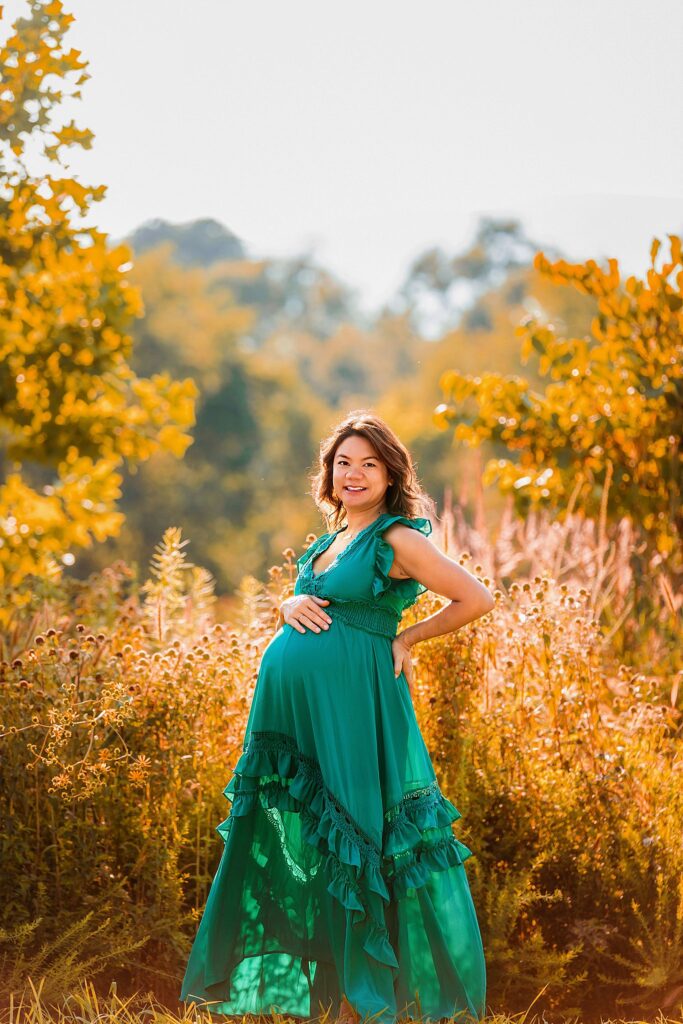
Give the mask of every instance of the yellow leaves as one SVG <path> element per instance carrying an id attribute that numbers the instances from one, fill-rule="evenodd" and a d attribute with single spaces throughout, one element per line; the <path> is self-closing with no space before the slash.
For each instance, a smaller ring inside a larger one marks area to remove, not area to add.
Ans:
<path id="1" fill-rule="evenodd" d="M 669 439 L 665 437 L 662 437 L 653 442 L 649 447 L 649 453 L 653 458 L 654 460 L 658 460 L 666 456 L 669 450 L 672 446 Z M 657 462 L 650 463 L 650 468 L 654 467 L 655 471 L 657 468 Z"/>
<path id="2" fill-rule="evenodd" d="M 133 266 L 133 254 L 132 249 L 126 244 L 122 243 L 113 247 L 108 251 L 113 265 L 120 274 L 127 273 Z"/>
<path id="3" fill-rule="evenodd" d="M 610 333 L 609 326 L 606 331 L 603 328 L 603 323 L 606 318 L 602 317 L 594 317 L 591 322 L 591 332 L 594 337 L 599 340 L 606 340 Z"/>
<path id="4" fill-rule="evenodd" d="M 669 533 L 662 530 L 657 531 L 657 549 L 666 557 L 672 555 L 675 549 L 676 541 L 675 537 Z"/>
<path id="5" fill-rule="evenodd" d="M 100 332 L 100 342 L 105 350 L 109 353 L 113 353 L 120 349 L 122 343 L 122 339 L 120 334 L 106 325 Z"/>
<path id="6" fill-rule="evenodd" d="M 516 471 L 514 466 L 509 460 L 497 459 L 490 459 L 486 464 L 482 473 L 482 484 L 486 487 L 498 482 L 503 493 L 512 487 L 516 478 Z"/>
<path id="7" fill-rule="evenodd" d="M 470 427 L 463 423 L 458 423 L 454 429 L 454 439 L 469 444 L 474 444 L 477 438 L 476 434 Z"/>
<path id="8" fill-rule="evenodd" d="M 64 55 L 63 60 L 68 67 L 68 70 L 82 69 L 86 67 L 88 62 L 79 60 L 82 52 L 72 47 L 69 52 Z M 68 21 L 69 25 L 74 19 L 73 16 L 68 16 Z"/>
<path id="9" fill-rule="evenodd" d="M 178 424 L 184 427 L 192 426 L 196 422 L 195 411 L 195 399 L 200 395 L 197 386 L 192 378 L 186 378 L 181 381 L 172 381 L 168 389 L 170 408 L 171 413 Z"/>
<path id="10" fill-rule="evenodd" d="M 67 301 L 58 312 L 56 320 L 56 327 L 72 326 L 78 326 L 87 313 L 87 307 L 84 301 L 79 301 L 75 296 L 74 299 Z"/>
<path id="11" fill-rule="evenodd" d="M 460 374 L 452 370 L 448 370 L 442 374 L 439 380 L 439 386 L 445 395 L 452 395 L 462 378 Z"/>
<path id="12" fill-rule="evenodd" d="M 628 296 L 622 296 L 620 297 L 616 296 L 613 305 L 613 312 L 615 316 L 621 319 L 626 320 L 629 316 L 631 309 L 631 303 Z"/>
<path id="13" fill-rule="evenodd" d="M 94 356 L 92 351 L 86 348 L 81 348 L 76 354 L 74 358 L 75 364 L 83 367 L 90 366 L 94 363 Z"/>
<path id="14" fill-rule="evenodd" d="M 96 187 L 84 185 L 72 179 L 46 176 L 43 183 L 49 190 L 42 200 L 45 209 L 54 212 L 56 208 L 61 212 L 69 208 L 63 206 L 66 200 L 70 200 L 80 213 L 85 214 L 92 202 L 100 201 L 106 194 L 107 186 L 101 185 Z M 55 133 L 59 139 L 63 132 L 66 137 L 79 133 L 77 129 L 65 128 Z M 36 197 L 36 202 L 41 201 L 39 192 Z M 74 144 L 74 138 L 67 144 Z M 92 133 L 84 133 L 93 138 Z"/>
<path id="15" fill-rule="evenodd" d="M 27 485 L 18 473 L 10 474 L 0 490 L 0 502 L 5 513 L 0 525 L 0 578 L 5 585 L 16 586 L 28 574 L 47 574 L 55 556 L 60 562 L 63 555 L 73 547 L 88 546 L 95 540 L 103 540 L 119 531 L 124 517 L 112 508 L 120 493 L 121 476 L 114 471 L 117 462 L 102 459 L 97 462 L 76 455 L 60 463 L 58 480 L 39 493 Z"/>
<path id="16" fill-rule="evenodd" d="M 443 430 L 447 429 L 450 421 L 450 415 L 449 417 L 450 407 L 445 403 L 440 403 L 435 409 L 433 413 L 432 422 L 438 429 Z"/>
<path id="17" fill-rule="evenodd" d="M 653 269 L 648 269 L 647 274 L 647 280 L 653 294 L 657 294 L 661 289 L 662 285 L 660 275 Z"/>
<path id="18" fill-rule="evenodd" d="M 619 286 L 620 278 L 618 260 L 612 258 L 608 259 L 609 272 L 605 279 L 606 287 L 610 290 L 614 290 Z"/>
<path id="19" fill-rule="evenodd" d="M 584 265 L 572 265 L 562 260 L 552 263 L 537 253 L 534 266 L 547 278 L 587 290 L 597 301 L 598 313 L 593 319 L 590 338 L 558 338 L 552 325 L 528 318 L 516 328 L 523 361 L 536 355 L 540 374 L 550 373 L 552 380 L 542 395 L 533 394 L 525 383 L 488 375 L 470 379 L 449 370 L 440 378 L 446 401 L 435 413 L 435 418 L 453 428 L 455 440 L 472 445 L 491 439 L 505 445 L 518 461 L 494 460 L 487 467 L 484 480 L 533 503 L 559 498 L 578 489 L 587 515 L 599 515 L 601 485 L 606 481 L 608 465 L 618 484 L 609 490 L 608 515 L 636 515 L 649 533 L 649 540 L 662 554 L 680 548 L 681 538 L 670 509 L 682 506 L 683 466 L 672 446 L 683 432 L 683 418 L 677 383 L 683 375 L 683 272 L 677 274 L 675 287 L 667 278 L 681 259 L 681 242 L 677 235 L 669 235 L 672 259 L 658 271 L 653 264 L 661 245 L 655 238 L 651 251 L 653 263 L 644 280 L 631 276 L 621 285 L 616 260 L 610 260 L 607 274 L 591 259 Z M 583 473 L 587 473 L 589 486 L 583 487 Z"/>
<path id="20" fill-rule="evenodd" d="M 113 470 L 124 459 L 140 461 L 162 448 L 181 458 L 192 440 L 186 429 L 194 424 L 194 403 L 198 392 L 193 380 L 172 381 L 167 374 L 148 380 L 137 378 L 126 361 L 131 348 L 130 322 L 143 306 L 138 290 L 125 280 L 121 267 L 130 261 L 130 251 L 125 245 L 108 250 L 106 233 L 73 228 L 63 204 L 87 207 L 96 191 L 60 177 L 17 182 L 0 219 L 0 244 L 12 258 L 0 264 L 0 384 L 3 389 L 3 423 L 8 459 L 18 464 L 35 461 L 58 468 L 59 480 L 43 495 L 21 486 L 19 475 L 2 497 L 15 505 L 28 532 L 11 543 L 0 544 L 0 575 L 17 586 L 27 574 L 54 572 L 63 552 L 116 535 L 124 518 L 117 508 L 120 478 Z"/>
<path id="21" fill-rule="evenodd" d="M 188 434 L 181 432 L 176 426 L 168 425 L 159 430 L 158 441 L 161 448 L 169 451 L 178 458 L 182 458 L 190 444 L 192 443 L 192 439 Z"/>
<path id="22" fill-rule="evenodd" d="M 639 311 L 646 314 L 652 311 L 655 307 L 655 297 L 648 291 L 643 291 L 638 297 L 637 303 Z"/>
<path id="23" fill-rule="evenodd" d="M 537 252 L 534 258 L 533 265 L 535 269 L 541 273 L 546 275 L 551 273 L 551 264 L 542 252 Z"/>

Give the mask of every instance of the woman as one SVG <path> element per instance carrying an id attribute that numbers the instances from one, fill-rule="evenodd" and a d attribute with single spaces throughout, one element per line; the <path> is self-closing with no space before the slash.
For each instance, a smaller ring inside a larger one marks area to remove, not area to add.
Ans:
<path id="1" fill-rule="evenodd" d="M 487 588 L 428 541 L 431 523 L 413 514 L 427 505 L 407 449 L 381 419 L 362 410 L 350 414 L 321 445 L 319 473 L 313 478 L 315 504 L 328 513 L 333 532 L 322 533 L 299 559 L 294 595 L 283 602 L 277 632 L 263 652 L 242 749 L 224 793 L 231 802 L 231 815 L 217 828 L 225 843 L 187 966 L 180 999 L 212 1000 L 211 1011 L 228 1014 L 279 1012 L 304 1017 L 317 1016 L 335 1004 L 339 1021 L 372 1015 L 379 1024 L 392 1024 L 401 1016 L 477 1018 L 485 1011 L 485 965 L 480 933 L 463 862 L 472 853 L 451 831 L 460 811 L 441 793 L 413 708 L 411 648 L 421 640 L 446 634 L 488 612 L 495 603 Z M 430 617 L 397 632 L 402 611 L 429 589 L 451 601 Z"/>

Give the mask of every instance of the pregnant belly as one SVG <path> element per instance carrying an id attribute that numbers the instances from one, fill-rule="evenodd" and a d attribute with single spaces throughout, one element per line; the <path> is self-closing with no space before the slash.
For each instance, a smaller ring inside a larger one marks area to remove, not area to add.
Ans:
<path id="1" fill-rule="evenodd" d="M 278 676 L 290 680 L 314 678 L 319 679 L 340 668 L 344 663 L 353 657 L 348 640 L 343 635 L 345 631 L 342 623 L 333 622 L 328 630 L 322 630 L 319 634 L 307 629 L 304 633 L 300 633 L 291 625 L 285 624 L 280 628 L 264 651 L 261 664 L 261 673 Z"/>
<path id="2" fill-rule="evenodd" d="M 285 624 L 279 629 L 264 651 L 261 662 L 260 677 L 281 688 L 326 685 L 341 689 L 345 686 L 369 686 L 373 679 L 380 677 L 393 679 L 393 660 L 391 652 L 391 641 L 387 638 L 347 624 L 338 619 L 331 623 L 329 629 L 317 633 L 311 630 L 300 633 L 291 625 Z"/>
<path id="3" fill-rule="evenodd" d="M 302 751 L 320 763 L 326 776 L 340 781 L 340 792 L 348 795 L 352 811 L 359 778 L 371 779 L 382 756 L 377 737 L 390 734 L 392 748 L 404 758 L 409 731 L 419 731 L 404 674 L 395 677 L 390 639 L 335 620 L 327 631 L 301 633 L 286 623 L 278 630 L 264 650 L 246 730 L 283 733 L 294 738 Z"/>

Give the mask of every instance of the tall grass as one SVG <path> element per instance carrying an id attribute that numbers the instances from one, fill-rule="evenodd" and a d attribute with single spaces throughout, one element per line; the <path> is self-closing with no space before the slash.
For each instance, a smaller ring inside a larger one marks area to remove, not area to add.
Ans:
<path id="1" fill-rule="evenodd" d="M 520 1014 L 525 1008 L 592 1021 L 608 1015 L 679 1013 L 683 997 L 683 788 L 681 780 L 680 652 L 676 646 L 677 582 L 637 566 L 638 538 L 632 524 L 592 524 L 570 511 L 561 525 L 532 515 L 522 524 L 505 512 L 494 537 L 468 526 L 449 506 L 434 541 L 484 579 L 497 594 L 493 612 L 456 633 L 417 646 L 416 712 L 444 791 L 462 812 L 456 832 L 477 854 L 466 863 L 487 954 L 490 1010 Z M 114 980 L 121 992 L 150 991 L 166 1006 L 176 1010 L 181 973 L 222 847 L 215 828 L 229 810 L 222 792 L 239 752 L 261 654 L 276 628 L 276 606 L 293 585 L 295 550 L 287 548 L 264 582 L 248 577 L 218 623 L 209 580 L 187 561 L 179 532 L 167 532 L 147 581 L 139 581 L 120 563 L 87 581 L 40 589 L 6 636 L 0 672 L 0 786 L 3 926 L 0 948 L 3 1006 L 28 998 L 39 983 L 43 1001 L 58 1004 L 84 984 L 104 995 Z M 427 593 L 405 617 L 420 617 L 440 607 L 442 599 Z"/>

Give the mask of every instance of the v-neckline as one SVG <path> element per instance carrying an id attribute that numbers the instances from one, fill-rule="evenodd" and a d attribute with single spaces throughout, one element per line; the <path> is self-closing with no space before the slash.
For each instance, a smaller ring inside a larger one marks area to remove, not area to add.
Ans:
<path id="1" fill-rule="evenodd" d="M 317 559 L 321 555 L 330 547 L 337 535 L 348 528 L 348 524 L 333 532 L 328 543 L 323 545 L 314 555 L 308 563 L 308 570 L 312 579 L 317 580 L 325 574 L 337 564 L 347 551 L 349 551 L 362 535 L 379 521 L 380 519 L 389 514 L 385 512 L 376 517 L 374 520 L 356 534 L 345 548 L 340 551 L 326 568 L 317 573 L 313 572 L 313 564 Z"/>

